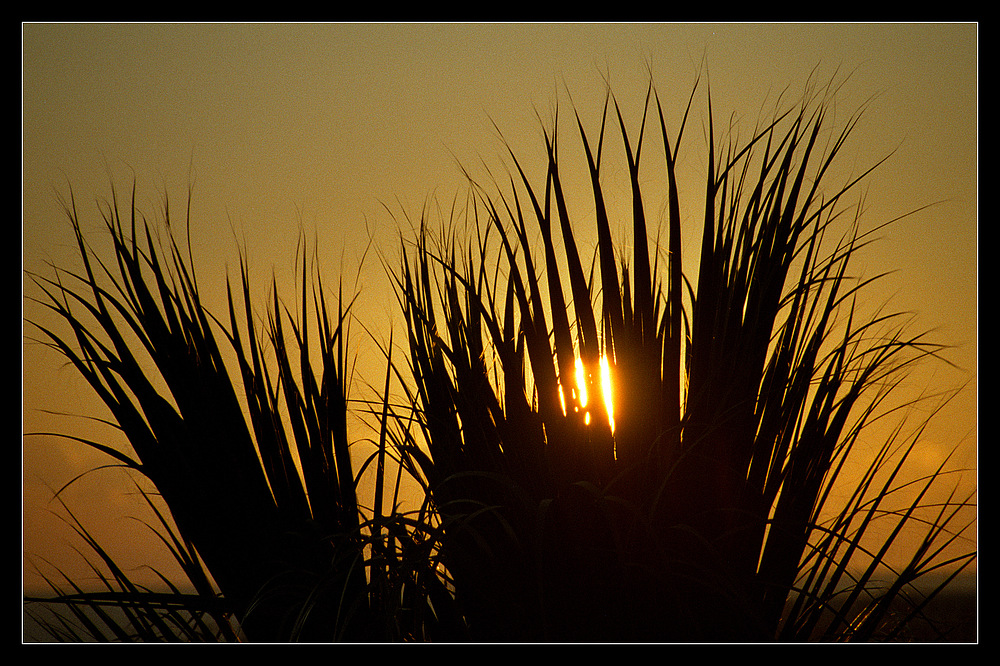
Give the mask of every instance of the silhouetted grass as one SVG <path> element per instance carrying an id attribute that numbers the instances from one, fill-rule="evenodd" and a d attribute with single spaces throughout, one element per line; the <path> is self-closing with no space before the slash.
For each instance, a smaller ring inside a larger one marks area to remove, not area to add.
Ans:
<path id="1" fill-rule="evenodd" d="M 434 577 L 406 570 L 407 563 L 425 567 L 429 560 L 412 557 L 398 530 L 383 538 L 378 531 L 395 529 L 404 516 L 372 514 L 363 523 L 347 431 L 347 303 L 330 311 L 320 275 L 310 273 L 305 252 L 301 260 L 302 284 L 297 315 L 285 309 L 275 292 L 264 332 L 256 329 L 245 262 L 241 264 L 240 291 L 229 290 L 229 326 L 215 320 L 201 304 L 194 274 L 171 234 L 166 246 L 158 246 L 132 203 L 132 218 L 122 221 L 116 200 L 103 213 L 114 247 L 114 264 L 107 266 L 87 249 L 72 198 L 66 208 L 76 234 L 84 269 L 79 273 L 58 270 L 56 279 L 35 277 L 48 300 L 42 301 L 69 325 L 69 336 L 43 327 L 49 343 L 65 355 L 101 398 L 133 448 L 136 457 L 95 442 L 86 442 L 151 480 L 181 533 L 203 562 L 222 596 L 225 612 L 234 616 L 249 640 L 379 640 L 401 637 L 402 628 L 385 622 L 395 616 L 382 608 L 409 601 L 385 588 L 390 583 L 406 587 L 406 596 L 438 583 Z M 373 555 L 392 572 L 393 581 L 367 577 Z M 214 591 L 200 587 L 204 602 L 218 606 Z M 239 376 L 230 376 L 224 357 L 232 353 Z M 261 337 L 274 354 L 266 359 Z M 224 332 L 221 346 L 214 331 Z"/>
<path id="2" fill-rule="evenodd" d="M 153 570 L 166 591 L 154 591 L 135 583 L 84 527 L 60 498 L 56 498 L 68 514 L 70 524 L 104 566 L 92 563 L 91 568 L 104 589 L 97 591 L 84 589 L 57 568 L 62 583 L 46 575 L 42 575 L 54 596 L 48 597 L 26 597 L 26 615 L 53 640 L 61 642 L 227 642 L 239 640 L 236 627 L 231 624 L 231 609 L 226 601 L 219 597 L 191 544 L 175 531 L 153 501 L 142 489 L 137 489 L 159 520 L 159 527 L 148 526 L 160 536 L 181 567 L 193 592 L 182 592 L 175 583 L 158 571 Z"/>
<path id="3" fill-rule="evenodd" d="M 887 441 L 846 503 L 829 497 L 854 446 L 910 365 L 941 347 L 907 332 L 890 314 L 867 318 L 857 309 L 871 280 L 852 282 L 847 266 L 865 240 L 857 220 L 843 220 L 842 198 L 868 173 L 832 192 L 820 186 L 858 118 L 823 148 L 826 108 L 811 97 L 777 117 L 744 143 L 717 144 L 710 100 L 701 244 L 694 284 L 687 282 L 675 164 L 687 113 L 674 137 L 651 85 L 641 126 L 630 134 L 611 94 L 596 138 L 575 118 L 591 178 L 595 216 L 571 220 L 563 191 L 555 125 L 544 137 L 548 166 L 543 180 L 531 181 L 512 152 L 513 176 L 493 194 L 480 187 L 449 224 L 465 227 L 469 246 L 453 239 L 462 231 L 448 226 L 437 244 L 425 218 L 396 279 L 410 334 L 410 364 L 427 452 L 410 448 L 414 473 L 424 477 L 444 528 L 442 551 L 472 638 L 480 640 L 866 640 L 882 636 L 889 605 L 921 576 L 942 566 L 969 564 L 974 552 L 946 561 L 939 551 L 967 526 L 952 524 L 966 497 L 940 506 L 912 560 L 883 591 L 872 584 L 899 532 L 925 519 L 916 514 L 945 468 L 925 480 L 912 506 L 896 515 L 889 506 L 903 465 L 918 441 Z M 602 158 L 612 136 L 617 126 L 632 192 L 631 258 L 615 246 L 601 178 Z M 650 252 L 638 156 L 650 152 L 649 127 L 659 129 L 668 189 L 666 254 Z M 596 226 L 597 252 L 589 274 L 574 237 L 584 224 Z M 609 361 L 614 398 L 613 431 L 602 408 L 599 362 Z M 872 552 L 866 538 L 875 523 L 897 521 L 888 539 Z M 576 363 L 584 367 L 585 391 L 578 386 Z"/>
<path id="4" fill-rule="evenodd" d="M 107 265 L 87 247 L 72 197 L 67 205 L 84 268 L 36 278 L 44 303 L 68 326 L 68 334 L 40 327 L 48 342 L 68 358 L 106 404 L 135 454 L 83 440 L 149 479 L 169 510 L 159 529 L 197 593 L 153 593 L 135 586 L 79 524 L 78 531 L 112 575 L 102 593 L 49 582 L 70 615 L 48 620 L 54 637 L 120 640 L 766 641 L 891 639 L 922 611 L 919 597 L 901 619 L 898 604 L 927 573 L 970 565 L 976 552 L 944 556 L 967 526 L 953 524 L 967 497 L 927 510 L 926 494 L 944 482 L 944 469 L 917 482 L 916 499 L 901 511 L 893 504 L 907 457 L 920 438 L 891 434 L 845 501 L 831 495 L 856 444 L 883 413 L 909 365 L 941 350 L 885 314 L 866 315 L 860 307 L 871 280 L 854 281 L 847 267 L 867 237 L 842 203 L 860 179 L 828 191 L 824 179 L 858 118 L 826 143 L 826 108 L 811 96 L 757 130 L 747 142 L 717 142 L 709 97 L 700 247 L 695 262 L 683 244 L 677 157 L 695 91 L 674 135 L 651 84 L 639 129 L 629 130 L 610 92 L 596 137 L 573 115 L 593 193 L 593 217 L 572 218 L 564 195 L 556 123 L 545 135 L 545 182 L 533 182 L 512 152 L 513 172 L 494 194 L 473 182 L 466 206 L 454 208 L 439 237 L 428 215 L 392 276 L 405 324 L 407 358 L 401 362 L 389 340 L 380 397 L 365 409 L 378 430 L 373 454 L 355 470 L 348 430 L 349 305 L 339 289 L 335 306 L 303 248 L 298 260 L 302 287 L 291 310 L 274 294 L 259 328 L 245 259 L 222 320 L 203 307 L 193 269 L 171 232 L 161 246 L 132 203 L 126 220 L 114 198 L 103 213 L 114 251 Z M 667 187 L 666 252 L 650 245 L 644 196 L 638 169 L 653 148 L 658 135 Z M 609 215 L 602 173 L 608 150 L 619 151 L 627 166 L 633 219 L 623 224 Z M 923 525 L 925 534 L 907 566 L 882 583 L 888 553 L 903 529 Z M 403 473 L 427 493 L 422 506 L 402 508 L 398 496 Z M 575 237 L 588 224 L 597 232 L 593 262 L 581 254 Z M 358 478 L 373 465 L 374 497 L 358 498 Z M 605 410 L 601 360 L 609 368 L 614 424 Z M 630 230 L 631 256 L 612 242 L 622 227 Z M 888 520 L 895 526 L 883 542 L 868 536 Z M 401 403 L 389 399 L 394 380 L 404 395 Z"/>

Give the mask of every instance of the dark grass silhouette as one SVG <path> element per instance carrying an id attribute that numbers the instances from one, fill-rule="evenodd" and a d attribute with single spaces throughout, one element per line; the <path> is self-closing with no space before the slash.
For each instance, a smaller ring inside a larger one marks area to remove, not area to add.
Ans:
<path id="1" fill-rule="evenodd" d="M 513 153 L 514 175 L 493 196 L 478 187 L 465 214 L 470 248 L 445 237 L 435 248 L 423 222 L 417 246 L 396 281 L 410 332 L 411 365 L 427 453 L 412 448 L 414 474 L 423 474 L 444 526 L 443 556 L 474 640 L 738 640 L 871 639 L 884 630 L 885 609 L 902 589 L 938 565 L 935 541 L 947 541 L 960 502 L 942 506 L 910 564 L 885 592 L 873 595 L 869 585 L 898 531 L 876 553 L 865 552 L 865 536 L 886 509 L 909 448 L 892 461 L 894 443 L 888 441 L 849 501 L 826 523 L 819 522 L 845 458 L 907 365 L 941 349 L 895 325 L 892 315 L 863 319 L 855 308 L 867 285 L 849 280 L 848 262 L 864 241 L 856 221 L 843 225 L 841 199 L 867 174 L 830 194 L 820 184 L 858 118 L 823 149 L 819 144 L 827 113 L 812 97 L 776 118 L 745 143 L 717 147 L 710 100 L 702 240 L 695 286 L 685 280 L 679 197 L 674 170 L 687 112 L 673 138 L 651 85 L 641 125 L 631 136 L 610 94 L 596 139 L 575 119 L 591 173 L 594 219 L 572 220 L 563 193 L 555 128 L 544 136 L 549 165 L 543 181 L 531 182 Z M 600 171 L 611 122 L 619 130 L 633 198 L 632 257 L 621 261 L 605 206 Z M 643 147 L 650 151 L 649 126 L 659 129 L 668 186 L 667 253 L 651 254 L 638 171 Z M 614 390 L 614 431 L 601 408 L 600 357 L 608 359 Z M 582 224 L 596 224 L 597 250 L 590 273 L 573 237 Z M 908 524 L 927 489 L 941 480 L 934 474 L 897 526 Z M 576 362 L 583 364 L 589 408 L 580 401 Z M 542 239 L 538 253 L 528 240 L 533 226 Z M 860 564 L 861 578 L 852 579 L 851 566 Z M 971 553 L 947 564 L 971 562 Z"/>
<path id="2" fill-rule="evenodd" d="M 322 281 L 302 254 L 297 314 L 274 298 L 263 334 L 274 354 L 266 359 L 255 325 L 245 262 L 225 320 L 217 320 L 202 308 L 191 264 L 173 241 L 157 247 L 144 221 L 122 222 L 115 202 L 104 212 L 116 255 L 110 268 L 89 253 L 71 200 L 69 210 L 85 270 L 36 280 L 71 334 L 41 329 L 97 390 L 131 443 L 136 457 L 87 441 L 152 481 L 182 536 L 163 530 L 198 589 L 169 608 L 117 571 L 108 586 L 118 597 L 53 587 L 84 628 L 51 623 L 53 633 L 72 640 L 100 632 L 116 640 L 765 641 L 893 639 L 919 615 L 926 598 L 897 611 L 920 577 L 949 565 L 960 572 L 976 554 L 943 555 L 967 526 L 953 524 L 966 498 L 926 510 L 924 495 L 945 480 L 944 469 L 922 481 L 914 503 L 900 512 L 891 505 L 907 455 L 920 441 L 890 438 L 846 501 L 834 502 L 830 493 L 854 445 L 886 404 L 909 364 L 941 350 L 886 315 L 864 316 L 858 306 L 870 281 L 852 282 L 847 266 L 867 237 L 844 213 L 843 200 L 861 178 L 831 192 L 820 185 L 858 118 L 823 146 L 827 119 L 821 89 L 759 129 L 748 142 L 717 145 L 709 96 L 701 246 L 694 281 L 681 239 L 681 204 L 674 170 L 688 113 L 673 136 L 651 84 L 640 128 L 629 131 L 610 92 L 596 137 L 573 115 L 589 169 L 595 217 L 572 219 L 564 195 L 555 125 L 544 137 L 548 165 L 543 182 L 533 183 L 512 152 L 513 174 L 494 195 L 472 182 L 468 204 L 449 221 L 466 224 L 467 241 L 446 224 L 438 244 L 430 217 L 421 218 L 415 244 L 392 274 L 406 326 L 407 359 L 394 359 L 390 340 L 381 402 L 370 409 L 378 431 L 375 496 L 369 508 L 358 498 L 347 430 L 347 303 L 329 310 Z M 601 169 L 616 134 L 630 175 L 632 253 L 627 258 L 611 241 L 619 229 L 606 212 Z M 658 135 L 668 185 L 665 254 L 650 247 L 639 169 L 652 147 Z M 925 538 L 887 587 L 876 583 L 901 530 L 925 523 Z M 410 514 L 383 496 L 400 488 L 391 461 L 426 490 L 426 503 Z M 592 263 L 579 253 L 574 233 L 596 224 L 597 246 Z M 600 361 L 607 358 L 613 390 L 614 428 L 604 410 Z M 105 607 L 130 610 L 130 621 L 91 620 Z M 871 544 L 867 535 L 886 520 L 895 524 L 888 539 Z M 177 631 L 208 614 L 213 631 Z M 401 405 L 388 398 L 393 377 L 406 394 Z M 222 350 L 235 352 L 237 377 L 229 375 Z M 170 395 L 159 394 L 149 373 L 164 381 Z M 115 563 L 92 542 L 107 568 Z M 576 376 L 582 366 L 587 403 Z"/>
<path id="3" fill-rule="evenodd" d="M 135 456 L 86 441 L 147 478 L 167 505 L 187 548 L 176 551 L 202 597 L 238 620 L 241 631 L 251 641 L 397 638 L 396 628 L 379 623 L 400 618 L 382 606 L 406 603 L 406 599 L 388 594 L 372 567 L 376 555 L 384 576 L 392 575 L 409 594 L 435 596 L 440 585 L 432 570 L 406 573 L 407 566 L 432 567 L 432 561 L 405 550 L 424 546 L 373 536 L 405 519 L 404 515 L 361 514 L 347 436 L 347 303 L 330 311 L 319 274 L 311 274 L 303 252 L 300 310 L 296 316 L 279 302 L 276 292 L 264 332 L 256 329 L 245 262 L 241 267 L 241 298 L 230 289 L 228 326 L 214 319 L 200 304 L 196 279 L 173 237 L 164 249 L 155 245 L 147 222 L 137 220 L 133 199 L 132 218 L 123 223 L 114 200 L 104 215 L 114 246 L 115 263 L 109 268 L 88 251 L 72 199 L 68 206 L 84 267 L 82 274 L 59 271 L 56 279 L 37 278 L 51 308 L 69 324 L 69 336 L 42 328 L 50 343 L 65 354 L 101 397 L 134 450 Z M 118 569 L 113 586 L 133 595 L 139 592 Z M 238 377 L 231 376 L 223 360 L 224 351 L 235 353 Z M 225 604 L 215 601 L 207 573 L 217 585 Z M 312 335 L 318 340 L 318 369 L 314 368 Z M 219 345 L 212 327 L 224 331 L 225 347 Z M 261 340 L 265 338 L 274 356 L 266 359 Z M 168 394 L 160 394 L 153 381 L 164 381 Z M 66 601 L 95 605 L 94 597 Z M 149 639 L 155 635 L 140 631 L 138 638 Z M 408 540 L 411 531 L 395 531 Z"/>

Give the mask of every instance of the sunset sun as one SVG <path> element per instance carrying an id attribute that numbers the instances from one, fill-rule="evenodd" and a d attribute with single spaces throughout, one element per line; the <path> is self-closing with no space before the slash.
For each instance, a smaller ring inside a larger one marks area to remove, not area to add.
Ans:
<path id="1" fill-rule="evenodd" d="M 576 373 L 576 385 L 572 392 L 577 404 L 573 409 L 577 411 L 583 411 L 585 422 L 588 426 L 591 422 L 591 410 L 587 408 L 590 401 L 586 371 L 582 359 L 577 358 L 575 363 Z M 600 360 L 600 374 L 599 379 L 604 406 L 611 431 L 614 432 L 614 423 L 613 390 L 611 379 L 610 365 L 606 355 L 602 354 Z M 560 400 L 564 414 L 567 413 L 567 404 L 560 386 Z"/>

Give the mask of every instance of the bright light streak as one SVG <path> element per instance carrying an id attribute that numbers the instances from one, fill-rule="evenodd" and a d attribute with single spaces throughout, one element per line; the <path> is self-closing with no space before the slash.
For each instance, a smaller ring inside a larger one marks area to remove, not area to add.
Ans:
<path id="1" fill-rule="evenodd" d="M 602 355 L 600 359 L 600 375 L 601 389 L 611 431 L 614 432 L 613 389 L 611 379 L 610 365 L 606 356 Z M 576 387 L 573 392 L 577 402 L 575 410 L 586 409 L 589 402 L 589 397 L 587 389 L 587 379 L 582 360 L 578 358 L 575 363 L 576 371 Z M 563 414 L 567 413 L 566 399 L 560 385 L 559 390 L 559 396 Z M 588 409 L 584 414 L 585 423 L 589 425 L 591 421 L 591 415 Z"/>
<path id="2" fill-rule="evenodd" d="M 600 359 L 600 377 L 605 406 L 611 431 L 613 434 L 615 427 L 614 419 L 613 396 L 611 378 L 610 365 L 606 355 L 602 355 Z"/>

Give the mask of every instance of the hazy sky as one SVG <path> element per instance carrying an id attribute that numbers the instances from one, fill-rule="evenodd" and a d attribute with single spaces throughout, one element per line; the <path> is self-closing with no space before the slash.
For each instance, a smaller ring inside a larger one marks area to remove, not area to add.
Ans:
<path id="1" fill-rule="evenodd" d="M 921 374 L 933 391 L 973 382 L 950 406 L 929 436 L 928 465 L 943 451 L 962 443 L 959 461 L 975 466 L 977 275 L 977 26 L 973 24 L 262 24 L 29 24 L 23 26 L 23 269 L 44 272 L 46 260 L 73 267 L 72 239 L 59 201 L 71 185 L 86 226 L 99 228 L 96 200 L 137 181 L 139 206 L 154 218 L 166 191 L 178 212 L 192 182 L 195 262 L 202 285 L 216 297 L 243 241 L 262 280 L 273 271 L 287 277 L 301 230 L 316 238 L 328 278 L 354 275 L 371 239 L 390 262 L 396 259 L 398 224 L 386 209 L 416 217 L 430 194 L 447 203 L 464 188 L 458 162 L 483 175 L 482 165 L 500 165 L 505 153 L 493 121 L 520 154 L 541 155 L 539 120 L 549 121 L 556 101 L 568 110 L 567 88 L 585 121 L 599 122 L 606 73 L 629 118 L 638 118 L 650 70 L 670 120 L 678 121 L 698 72 L 708 72 L 717 124 L 725 125 L 734 113 L 748 134 L 762 109 L 768 113 L 781 92 L 793 102 L 816 67 L 821 79 L 851 73 L 836 101 L 836 120 L 845 122 L 861 104 L 869 106 L 845 154 L 846 168 L 858 172 L 889 153 L 893 156 L 868 183 L 865 219 L 875 224 L 931 203 L 941 203 L 883 231 L 867 271 L 898 270 L 885 283 L 895 309 L 911 310 L 944 341 L 956 346 L 949 357 L 960 369 L 932 366 Z M 24 552 L 50 559 L 70 572 L 81 571 L 70 531 L 49 513 L 51 489 L 108 460 L 53 437 L 24 439 Z M 24 341 L 23 429 L 108 434 L 80 417 L 52 419 L 43 410 L 102 416 L 82 382 L 53 352 Z M 92 473 L 66 497 L 97 537 L 134 565 L 152 561 L 169 571 L 161 556 L 127 555 L 126 542 L 150 553 L 156 544 L 130 516 L 142 515 L 126 476 L 108 471 Z M 379 323 L 393 310 L 382 268 L 370 255 L 359 277 L 365 318 Z M 696 175 L 703 162 L 703 96 L 690 125 L 681 167 Z M 25 317 L 39 316 L 37 308 L 25 300 Z M 26 567 L 26 585 L 36 580 Z"/>

